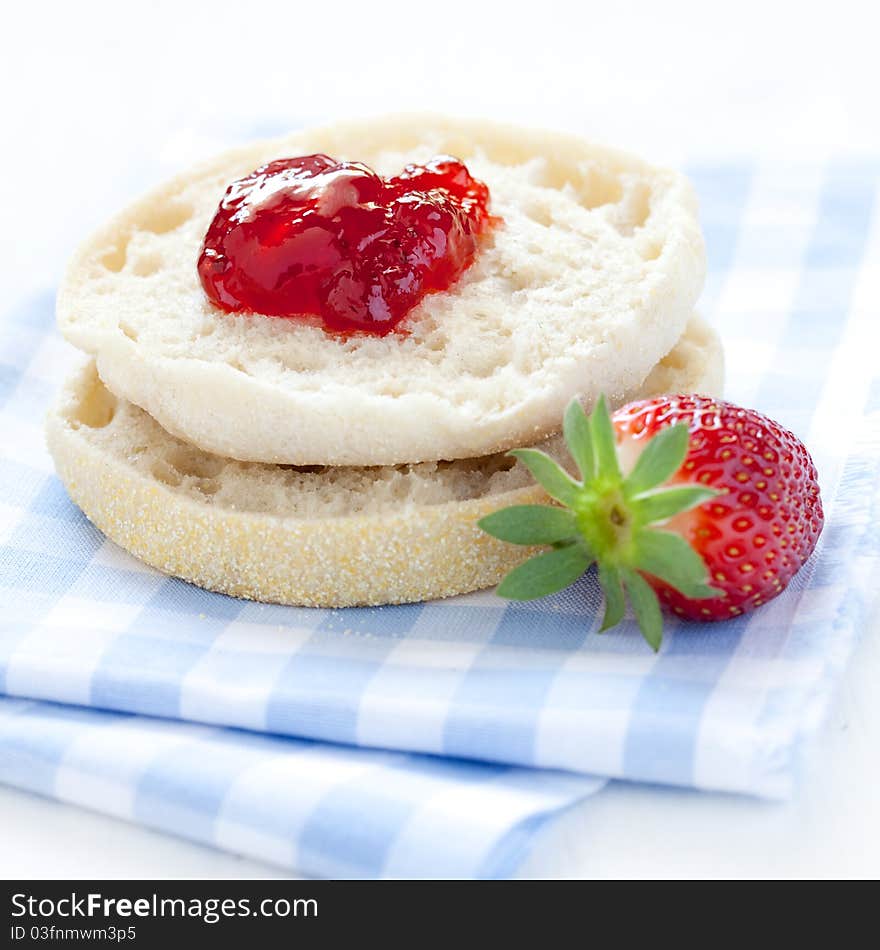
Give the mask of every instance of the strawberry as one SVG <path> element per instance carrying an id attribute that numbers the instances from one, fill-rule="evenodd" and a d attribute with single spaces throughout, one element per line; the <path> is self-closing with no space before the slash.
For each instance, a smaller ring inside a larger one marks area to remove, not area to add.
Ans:
<path id="1" fill-rule="evenodd" d="M 793 434 L 761 413 L 702 396 L 665 396 L 627 404 L 612 415 L 618 444 L 639 446 L 672 423 L 686 423 L 690 435 L 686 459 L 670 481 L 675 484 L 709 485 L 722 494 L 671 519 L 665 527 L 681 535 L 702 558 L 708 569 L 711 585 L 722 593 L 713 599 L 693 600 L 656 578 L 648 578 L 663 603 L 677 614 L 692 620 L 721 620 L 756 608 L 782 591 L 814 549 L 824 521 L 816 470 L 806 447 Z"/>
<path id="2" fill-rule="evenodd" d="M 657 650 L 662 636 L 661 606 L 688 620 L 723 620 L 754 609 L 781 592 L 813 551 L 824 522 L 816 470 L 806 448 L 792 433 L 758 412 L 699 395 L 676 395 L 636 401 L 609 415 L 603 397 L 588 419 L 576 399 L 569 405 L 564 418 L 564 438 L 581 477 L 576 479 L 544 453 L 530 448 L 513 451 L 560 506 L 519 505 L 490 514 L 479 523 L 489 534 L 511 543 L 552 546 L 511 572 L 498 587 L 498 594 L 515 599 L 533 599 L 563 589 L 595 562 L 607 603 L 602 631 L 617 624 L 624 616 L 627 595 L 645 639 Z"/>

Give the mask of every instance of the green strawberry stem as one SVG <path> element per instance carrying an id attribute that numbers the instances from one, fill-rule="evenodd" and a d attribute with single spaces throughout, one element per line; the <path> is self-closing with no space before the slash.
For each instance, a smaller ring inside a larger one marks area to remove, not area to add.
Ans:
<path id="1" fill-rule="evenodd" d="M 601 631 L 615 627 L 625 616 L 627 599 L 646 640 L 657 651 L 663 638 L 659 599 L 644 575 L 654 577 L 693 599 L 713 598 L 721 592 L 709 586 L 707 567 L 698 553 L 679 535 L 659 527 L 677 513 L 689 510 L 719 494 L 715 489 L 692 485 L 663 486 L 681 467 L 688 452 L 689 428 L 682 422 L 663 429 L 647 443 L 631 472 L 624 475 L 620 468 L 612 420 L 603 395 L 588 418 L 575 398 L 565 412 L 563 431 L 566 444 L 581 476 L 578 481 L 547 454 L 537 449 L 519 449 L 510 453 L 524 463 L 549 496 L 562 506 L 522 505 L 499 510 L 479 520 L 479 526 L 494 538 L 520 545 L 549 545 L 552 549 L 531 558 L 508 574 L 497 588 L 499 596 L 522 601 L 546 596 L 571 585 L 595 562 L 606 603 Z"/>

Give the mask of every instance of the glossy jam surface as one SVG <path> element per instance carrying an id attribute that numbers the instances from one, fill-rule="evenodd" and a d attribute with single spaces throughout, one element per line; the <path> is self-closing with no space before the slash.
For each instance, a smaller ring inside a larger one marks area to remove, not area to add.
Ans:
<path id="1" fill-rule="evenodd" d="M 346 333 L 361 331 L 377 335 L 387 335 L 426 294 L 447 289 L 475 259 L 478 238 L 495 220 L 488 213 L 489 193 L 487 186 L 471 177 L 463 162 L 443 155 L 423 165 L 409 165 L 399 175 L 384 179 L 360 162 L 338 162 L 322 154 L 275 160 L 229 186 L 205 237 L 198 263 L 200 281 L 210 300 L 225 311 L 250 311 L 280 317 L 318 315 L 327 330 Z"/>

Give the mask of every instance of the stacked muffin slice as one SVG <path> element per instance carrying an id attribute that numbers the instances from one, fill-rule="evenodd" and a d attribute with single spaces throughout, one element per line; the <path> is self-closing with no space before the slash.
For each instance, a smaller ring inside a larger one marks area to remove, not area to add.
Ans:
<path id="1" fill-rule="evenodd" d="M 58 316 L 63 335 L 92 357 L 66 385 L 47 425 L 50 450 L 71 497 L 106 535 L 156 568 L 214 590 L 264 601 L 320 606 L 395 603 L 445 596 L 490 586 L 534 551 L 499 542 L 478 530 L 477 519 L 505 505 L 546 500 L 523 466 L 505 453 L 512 447 L 538 445 L 568 465 L 559 433 L 563 408 L 574 395 L 590 405 L 604 392 L 613 404 L 664 391 L 718 393 L 722 374 L 721 348 L 713 332 L 692 312 L 704 277 L 704 255 L 692 190 L 682 176 L 571 137 L 438 117 L 410 116 L 335 125 L 236 150 L 173 180 L 118 215 L 78 252 L 59 295 Z M 206 297 L 195 267 L 207 227 L 228 184 L 274 158 L 318 152 L 368 164 L 384 175 L 440 154 L 456 155 L 491 189 L 492 212 L 502 222 L 483 239 L 473 263 L 450 289 L 425 296 L 398 331 L 382 336 L 329 334 L 317 321 L 221 311 Z"/>

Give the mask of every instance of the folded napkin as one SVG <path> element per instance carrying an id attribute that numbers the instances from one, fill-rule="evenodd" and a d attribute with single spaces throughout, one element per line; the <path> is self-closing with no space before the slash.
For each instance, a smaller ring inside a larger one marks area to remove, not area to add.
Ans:
<path id="1" fill-rule="evenodd" d="M 33 701 L 0 698 L 0 781 L 249 856 L 328 877 L 504 877 L 516 870 L 536 832 L 553 816 L 603 785 L 603 779 L 394 752 L 384 752 Z"/>
<path id="2" fill-rule="evenodd" d="M 778 796 L 789 793 L 804 738 L 817 726 L 860 628 L 880 570 L 880 381 L 876 366 L 880 241 L 873 213 L 880 162 L 813 164 L 700 165 L 689 169 L 701 195 L 711 266 L 702 308 L 723 334 L 728 360 L 728 397 L 774 416 L 806 440 L 819 469 L 828 522 L 815 554 L 785 593 L 753 614 L 718 625 L 667 624 L 662 650 L 654 656 L 630 620 L 610 634 L 597 635 L 602 603 L 594 576 L 588 574 L 572 589 L 537 602 L 510 605 L 488 592 L 420 605 L 342 610 L 299 609 L 254 604 L 206 592 L 153 572 L 104 539 L 66 498 L 42 446 L 41 419 L 69 356 L 53 332 L 51 296 L 28 301 L 0 323 L 0 412 L 5 434 L 0 461 L 0 690 L 9 698 L 0 701 L 0 780 L 318 875 L 508 875 L 549 817 L 593 792 L 609 777 Z"/>

